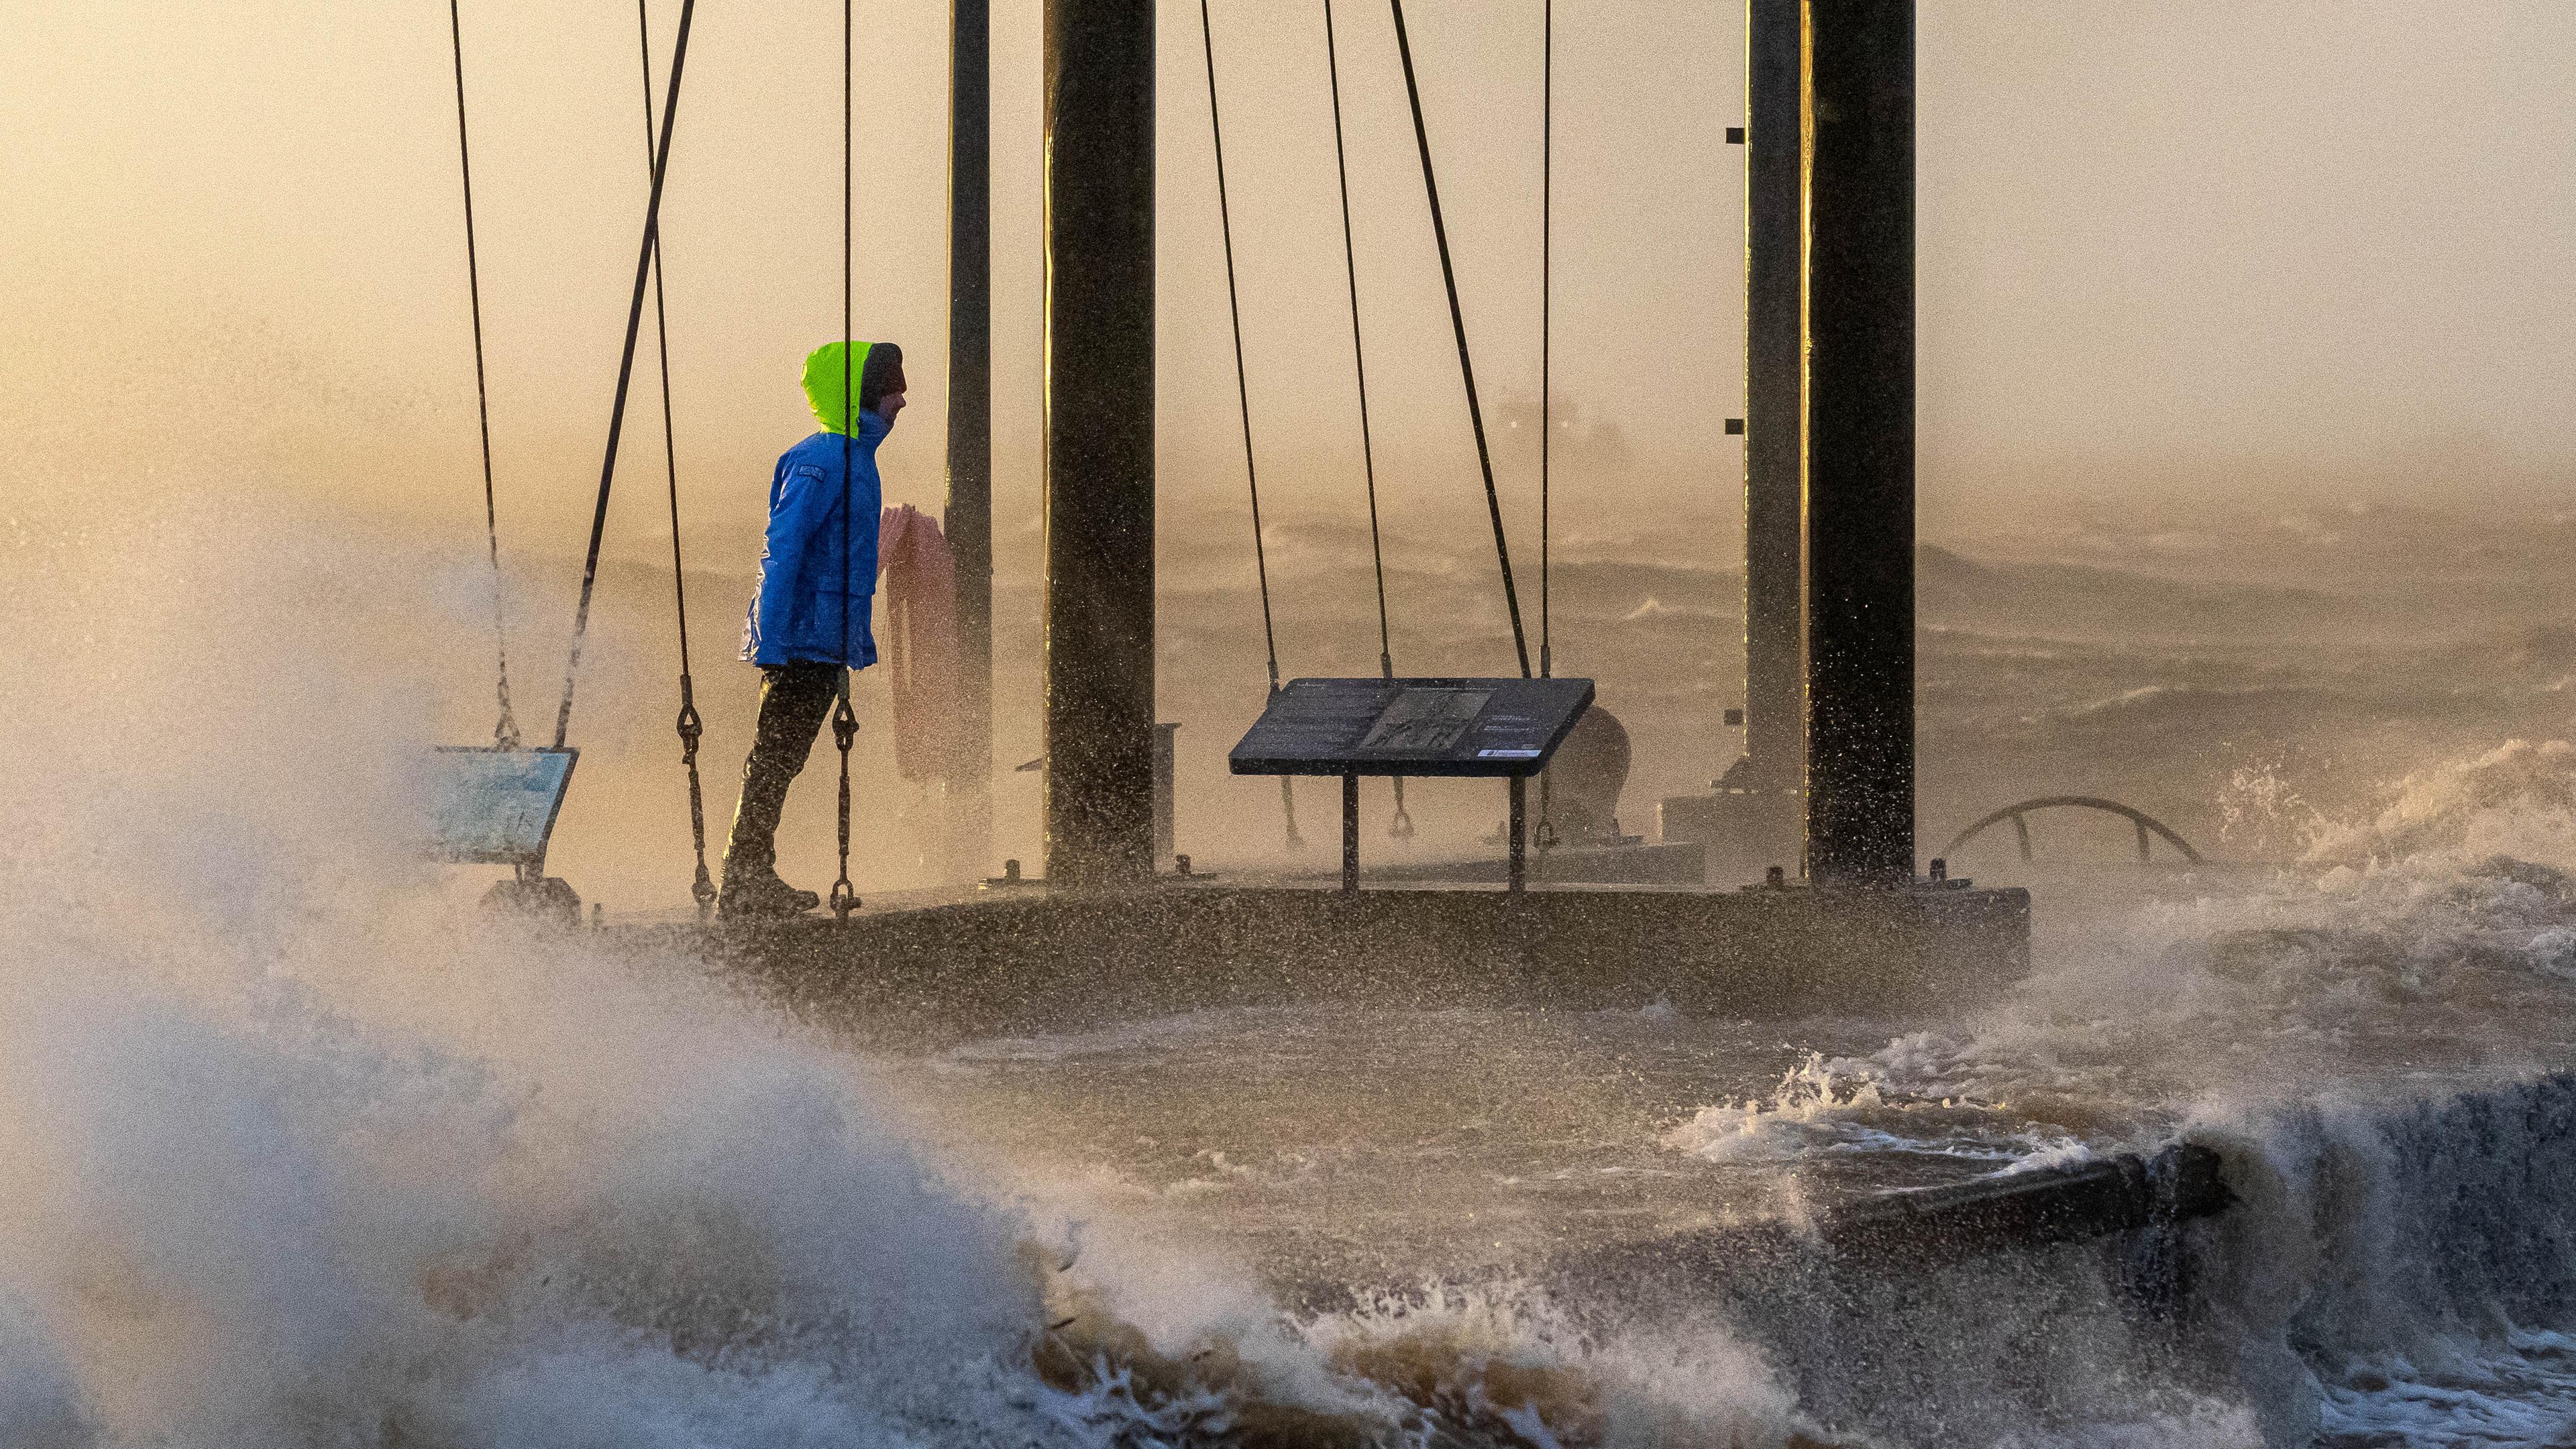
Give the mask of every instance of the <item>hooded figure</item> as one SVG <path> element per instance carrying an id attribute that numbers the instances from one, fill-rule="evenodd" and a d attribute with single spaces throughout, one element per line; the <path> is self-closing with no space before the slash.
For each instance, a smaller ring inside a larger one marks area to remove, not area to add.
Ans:
<path id="1" fill-rule="evenodd" d="M 763 679 L 758 726 L 724 859 L 718 911 L 728 917 L 794 914 L 815 908 L 818 895 L 789 887 L 775 872 L 775 838 L 784 800 L 840 690 L 844 670 L 867 668 L 878 658 L 870 622 L 877 577 L 881 490 L 875 454 L 905 400 L 900 349 L 892 343 L 831 343 L 808 355 L 802 382 L 821 430 L 784 453 L 773 475 L 759 588 L 747 616 L 741 657 L 762 667 Z M 846 382 L 857 378 L 855 408 Z"/>
<path id="2" fill-rule="evenodd" d="M 876 586 L 881 489 L 875 454 L 892 423 L 879 407 L 885 395 L 904 392 L 900 348 L 893 344 L 832 343 L 815 350 L 806 361 L 802 385 L 821 430 L 784 453 L 774 472 L 760 584 L 746 620 L 741 658 L 764 667 L 812 661 L 862 669 L 877 662 L 870 615 Z M 845 368 L 859 379 L 856 416 L 845 403 Z M 844 360 L 850 345 L 859 352 L 854 366 Z"/>

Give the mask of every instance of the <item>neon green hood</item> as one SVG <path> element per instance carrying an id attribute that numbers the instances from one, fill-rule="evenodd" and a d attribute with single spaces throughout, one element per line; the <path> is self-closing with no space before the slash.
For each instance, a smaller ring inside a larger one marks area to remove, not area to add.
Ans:
<path id="1" fill-rule="evenodd" d="M 855 409 L 849 403 L 849 391 L 854 385 L 861 398 L 868 397 L 867 370 L 878 344 L 862 341 L 848 343 L 833 341 L 815 349 L 804 362 L 803 387 L 814 415 L 825 432 L 849 435 Z M 888 347 L 887 351 L 899 357 L 897 350 Z"/>

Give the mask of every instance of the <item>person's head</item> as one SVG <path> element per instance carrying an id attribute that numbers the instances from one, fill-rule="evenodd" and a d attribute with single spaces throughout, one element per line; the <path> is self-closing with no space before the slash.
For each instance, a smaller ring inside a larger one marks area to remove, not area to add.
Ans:
<path id="1" fill-rule="evenodd" d="M 805 361 L 804 389 L 815 416 L 826 432 L 851 432 L 849 411 L 844 406 L 846 380 L 855 375 L 858 412 L 873 413 L 890 426 L 905 403 L 906 386 L 900 346 L 889 342 L 845 344 L 836 340 L 814 350 Z"/>

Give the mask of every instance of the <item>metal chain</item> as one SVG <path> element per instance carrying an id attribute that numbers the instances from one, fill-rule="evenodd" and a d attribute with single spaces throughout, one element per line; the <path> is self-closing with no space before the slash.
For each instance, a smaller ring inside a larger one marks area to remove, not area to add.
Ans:
<path id="1" fill-rule="evenodd" d="M 1550 462 L 1552 447 L 1552 189 L 1553 52 L 1552 0 L 1543 5 L 1543 28 L 1541 335 L 1541 534 L 1540 549 L 1541 617 L 1540 676 L 1552 678 L 1551 575 L 1551 509 Z"/>
<path id="2" fill-rule="evenodd" d="M 1324 0 L 1325 33 L 1336 146 L 1336 158 L 1362 442 L 1377 608 L 1380 624 L 1382 677 L 1392 679 L 1391 641 L 1377 489 L 1374 471 L 1372 430 L 1369 410 L 1351 214 L 1343 118 L 1331 0 Z"/>
<path id="3" fill-rule="evenodd" d="M 852 0 L 844 0 L 843 147 L 844 155 L 842 332 L 845 386 L 840 401 L 843 473 L 841 507 L 842 555 L 841 665 L 832 726 L 840 760 L 837 815 L 838 874 L 829 896 L 835 920 L 845 925 L 861 903 L 849 876 L 851 800 L 850 755 L 858 724 L 851 703 L 850 655 L 852 598 L 846 577 L 851 564 L 854 447 L 858 396 L 856 348 L 853 341 L 854 251 L 854 12 Z"/>
<path id="4" fill-rule="evenodd" d="M 1412 122 L 1424 177 L 1428 205 L 1454 333 L 1465 394 L 1478 457 L 1517 660 L 1523 678 L 1532 677 L 1531 664 L 1481 410 L 1445 226 L 1401 1 L 1390 1 Z"/>
<path id="5" fill-rule="evenodd" d="M 1552 448 L 1552 242 L 1553 2 L 1543 3 L 1541 342 L 1541 427 L 1540 651 L 1539 676 L 1553 678 L 1551 587 L 1551 506 L 1550 463 Z M 1540 773 L 1539 816 L 1534 842 L 1543 853 L 1560 843 L 1552 817 L 1552 772 L 1551 768 Z"/>
<path id="6" fill-rule="evenodd" d="M 1394 676 L 1378 499 L 1374 470 L 1372 429 L 1370 419 L 1350 205 L 1343 115 L 1338 77 L 1338 55 L 1333 20 L 1332 0 L 1322 0 L 1336 147 L 1336 160 L 1350 308 L 1375 589 L 1381 639 L 1381 678 L 1391 681 Z M 1404 776 L 1391 777 L 1395 807 L 1389 828 L 1391 838 L 1409 839 L 1415 828 L 1405 804 Z"/>
<path id="7" fill-rule="evenodd" d="M 663 258 L 657 233 L 653 247 L 656 352 L 659 362 L 680 669 L 679 674 L 680 708 L 676 723 L 688 788 L 695 869 L 690 891 L 702 920 L 709 915 L 719 894 L 706 862 L 704 803 L 697 756 L 704 729 L 693 698 L 677 483 L 675 435 L 669 370 Z M 643 109 L 648 167 L 653 163 L 655 131 L 648 0 L 638 0 Z"/>
<path id="8" fill-rule="evenodd" d="M 487 522 L 487 551 L 490 565 L 496 650 L 498 717 L 494 733 L 495 747 L 506 750 L 520 749 L 521 740 L 512 709 L 508 673 L 504 584 L 498 560 L 497 525 L 483 332 L 479 298 L 479 270 L 474 222 L 459 4 L 451 0 L 451 31 L 456 87 L 460 167 L 462 184 L 483 477 Z"/>
<path id="9" fill-rule="evenodd" d="M 1201 0 L 1203 50 L 1210 106 L 1211 129 L 1226 274 L 1232 340 L 1261 605 L 1270 693 L 1275 696 L 1282 686 L 1266 565 L 1266 552 L 1248 399 L 1248 384 L 1245 364 L 1217 85 L 1213 61 L 1212 31 L 1207 0 Z M 1291 777 L 1280 776 L 1286 843 L 1290 849 L 1302 849 L 1304 842 L 1297 827 Z"/>
<path id="10" fill-rule="evenodd" d="M 553 741 L 558 749 L 565 745 L 596 580 L 646 294 L 658 239 L 659 218 L 696 0 L 683 0 L 675 41 L 674 54 L 652 167 L 648 203 L 609 426 Z"/>
<path id="11" fill-rule="evenodd" d="M 830 906 L 837 921 L 845 924 L 862 903 L 850 878 L 848 864 L 851 842 L 851 794 L 850 753 L 859 726 L 851 702 L 851 672 L 845 665 L 841 671 L 832 725 L 840 762 L 837 801 L 838 874 L 830 892 Z"/>
<path id="12" fill-rule="evenodd" d="M 691 892 L 702 919 L 711 911 L 718 897 L 718 890 L 707 867 L 705 849 L 705 814 L 697 757 L 704 729 L 694 702 L 692 682 L 684 671 L 681 681 L 681 706 L 676 725 L 682 748 L 682 760 L 687 777 L 695 866 Z"/>

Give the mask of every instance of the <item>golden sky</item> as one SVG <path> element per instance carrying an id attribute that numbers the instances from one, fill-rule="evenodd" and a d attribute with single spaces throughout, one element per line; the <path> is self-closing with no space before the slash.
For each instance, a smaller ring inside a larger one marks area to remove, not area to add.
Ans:
<path id="1" fill-rule="evenodd" d="M 2329 479 L 2345 464 L 2456 491 L 2555 472 L 2576 446 L 2576 7 L 2549 1 L 1925 0 L 1921 8 L 1921 405 L 1927 518 L 1974 508 L 1986 490 L 2066 483 L 2117 498 L 2248 465 Z M 77 454 L 148 419 L 190 418 L 201 444 L 444 526 L 480 513 L 446 8 L 435 0 L 281 4 L 17 0 L 0 7 L 0 256 L 0 422 Z M 1739 456 L 1717 424 L 1739 408 L 1741 155 L 1719 133 L 1741 117 L 1741 7 L 1665 0 L 1569 0 L 1557 7 L 1557 395 L 1618 426 L 1645 468 L 1602 485 L 1592 507 L 1627 514 L 1686 497 L 1723 515 Z M 602 0 L 464 4 L 485 307 L 504 513 L 526 549 L 574 550 L 598 464 L 645 187 L 634 9 Z M 732 540 L 804 417 L 792 383 L 802 351 L 837 328 L 839 7 L 808 0 L 709 1 L 698 9 L 665 224 L 685 507 Z M 1258 444 L 1284 507 L 1355 500 L 1357 450 L 1318 4 L 1218 0 L 1215 9 Z M 1393 501 L 1476 524 L 1472 464 L 1386 12 L 1353 0 L 1338 7 L 1372 388 Z M 1536 391 L 1539 5 L 1418 0 L 1411 14 L 1481 383 L 1494 399 Z M 944 388 L 945 7 L 862 4 L 858 331 L 906 343 L 916 406 L 888 452 L 890 498 L 936 501 Z M 1161 430 L 1166 488 L 1229 498 L 1241 482 L 1195 5 L 1170 0 L 1161 13 Z M 1036 0 L 994 5 L 996 421 L 1006 551 L 1034 514 L 1039 279 Z M 1497 457 L 1519 518 L 1535 472 L 1524 435 Z M 648 555 L 656 520 L 643 505 L 619 511 L 614 547 Z M 637 413 L 628 476 L 658 472 L 658 427 Z M 653 0 L 657 56 L 666 63 L 678 0 Z"/>

